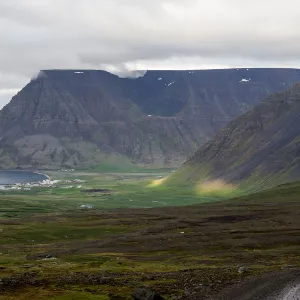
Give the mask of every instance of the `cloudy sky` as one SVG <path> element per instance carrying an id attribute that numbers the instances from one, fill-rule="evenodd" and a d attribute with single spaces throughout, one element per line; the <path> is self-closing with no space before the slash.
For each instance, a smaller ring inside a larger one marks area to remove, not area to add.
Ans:
<path id="1" fill-rule="evenodd" d="M 241 67 L 300 67 L 300 4 L 298 0 L 168 0 L 20 0 L 0 0 L 0 108 L 41 69 L 65 68 L 80 69 L 105 69 L 113 72 L 136 69 L 191 69 Z"/>

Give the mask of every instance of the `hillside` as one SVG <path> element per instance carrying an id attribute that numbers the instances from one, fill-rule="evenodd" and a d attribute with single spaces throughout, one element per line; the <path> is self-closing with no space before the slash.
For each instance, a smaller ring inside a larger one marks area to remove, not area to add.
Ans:
<path id="1" fill-rule="evenodd" d="M 276 93 L 268 97 L 253 109 L 232 121 L 216 135 L 216 137 L 197 151 L 194 156 L 183 165 L 173 176 L 170 182 L 200 183 L 217 181 L 224 184 L 240 185 L 247 188 L 255 186 L 256 188 L 273 186 L 277 184 L 299 179 L 300 175 L 300 98 L 300 83 L 285 91 Z"/>
<path id="2" fill-rule="evenodd" d="M 245 112 L 271 93 L 282 90 L 300 80 L 300 71 L 293 69 L 234 69 L 228 70 L 178 71 L 149 71 L 141 78 L 122 78 L 103 71 L 71 70 L 50 70 L 42 71 L 39 76 L 22 89 L 0 113 L 0 167 L 5 168 L 34 168 L 88 167 L 103 164 L 129 167 L 133 165 L 157 167 L 176 167 L 192 155 L 196 150 L 210 139 L 233 118 Z"/>

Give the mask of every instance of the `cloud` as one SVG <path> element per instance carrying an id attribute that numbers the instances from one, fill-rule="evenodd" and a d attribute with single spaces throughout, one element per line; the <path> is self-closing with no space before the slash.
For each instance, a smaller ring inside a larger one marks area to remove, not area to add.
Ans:
<path id="1" fill-rule="evenodd" d="M 0 0 L 0 91 L 0 95 L 5 94 L 4 89 L 18 89 L 41 69 L 63 68 L 86 69 L 92 68 L 109 70 L 123 73 L 130 70 L 143 69 L 192 69 L 218 67 L 287 66 L 300 67 L 300 36 L 299 1 L 295 0 L 278 1 L 264 0 L 241 1 L 235 0 L 151 0 L 84 0 L 12 0 L 8 1 Z M 13 86 L 2 78 L 7 76 L 15 78 Z"/>
<path id="2" fill-rule="evenodd" d="M 8 102 L 8 99 L 10 99 L 15 95 L 18 93 L 19 89 L 0 89 L 0 108 L 4 107 Z"/>
<path id="3" fill-rule="evenodd" d="M 7 104 L 10 99 L 21 89 L 21 87 L 28 83 L 29 79 L 26 75 L 24 76 L 20 74 L 16 73 L 17 74 L 7 73 L 1 73 L 1 66 L 0 68 L 0 108 L 1 108 L 6 104 Z"/>

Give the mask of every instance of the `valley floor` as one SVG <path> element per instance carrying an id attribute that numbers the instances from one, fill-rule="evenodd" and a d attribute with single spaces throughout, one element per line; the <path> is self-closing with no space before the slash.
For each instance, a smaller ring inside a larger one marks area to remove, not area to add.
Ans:
<path id="1" fill-rule="evenodd" d="M 166 174 L 85 174 L 49 174 L 64 181 L 75 177 L 86 181 L 82 186 L 38 188 L 28 191 L 1 191 L 0 202 L 1 215 L 0 224 L 0 299 L 92 299 L 110 300 L 131 299 L 130 294 L 138 287 L 146 287 L 156 290 L 167 299 L 219 299 L 221 291 L 250 278 L 256 277 L 267 273 L 297 268 L 300 264 L 299 238 L 300 232 L 300 219 L 298 215 L 300 207 L 300 184 L 291 184 L 248 196 L 241 196 L 231 200 L 221 199 L 215 196 L 203 198 L 195 195 L 193 191 L 184 189 L 172 190 L 161 188 L 146 188 L 149 181 L 159 178 Z"/>

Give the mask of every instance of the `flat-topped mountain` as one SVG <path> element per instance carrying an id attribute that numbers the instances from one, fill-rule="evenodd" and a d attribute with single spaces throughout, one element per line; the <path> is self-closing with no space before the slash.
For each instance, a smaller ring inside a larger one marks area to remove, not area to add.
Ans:
<path id="1" fill-rule="evenodd" d="M 285 91 L 276 93 L 271 95 L 254 108 L 232 121 L 216 135 L 216 137 L 197 151 L 194 156 L 183 165 L 173 176 L 170 181 L 178 183 L 199 184 L 203 183 L 216 182 L 227 184 L 241 184 L 246 188 L 263 188 L 300 179 L 300 82 L 291 88 Z"/>
<path id="2" fill-rule="evenodd" d="M 296 69 L 230 69 L 224 70 L 174 71 L 149 71 L 141 78 L 122 78 L 104 71 L 76 70 L 45 70 L 22 89 L 0 113 L 0 167 L 5 168 L 18 167 L 25 168 L 30 167 L 49 168 L 97 166 L 101 163 L 127 165 L 135 164 L 154 167 L 174 167 L 178 166 L 209 140 L 232 119 L 248 110 L 269 94 L 288 88 L 294 83 L 300 81 L 300 71 Z"/>

